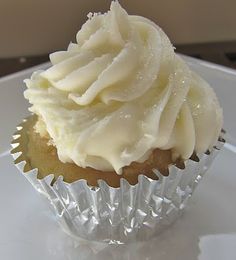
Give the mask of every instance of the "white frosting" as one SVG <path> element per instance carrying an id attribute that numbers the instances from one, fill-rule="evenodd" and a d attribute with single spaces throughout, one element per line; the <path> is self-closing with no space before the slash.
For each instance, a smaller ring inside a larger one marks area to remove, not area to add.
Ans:
<path id="1" fill-rule="evenodd" d="M 59 159 L 63 162 L 73 162 L 80 166 L 85 167 L 89 166 L 103 171 L 114 170 L 118 173 L 122 173 L 122 167 L 128 165 L 133 161 L 143 162 L 154 148 L 172 149 L 174 158 L 179 156 L 187 160 L 194 151 L 201 153 L 212 148 L 218 138 L 222 125 L 222 112 L 214 92 L 205 81 L 191 71 L 182 59 L 176 55 L 168 38 L 159 27 L 147 19 L 137 16 L 129 16 L 121 7 L 118 2 L 112 2 L 110 11 L 104 14 L 91 15 L 76 36 L 77 43 L 70 43 L 67 51 L 62 51 L 51 54 L 50 58 L 52 65 L 48 70 L 35 72 L 30 79 L 25 80 L 28 88 L 25 92 L 25 96 L 32 105 L 30 110 L 40 116 L 53 142 L 57 148 Z M 42 123 L 38 130 L 42 132 Z"/>

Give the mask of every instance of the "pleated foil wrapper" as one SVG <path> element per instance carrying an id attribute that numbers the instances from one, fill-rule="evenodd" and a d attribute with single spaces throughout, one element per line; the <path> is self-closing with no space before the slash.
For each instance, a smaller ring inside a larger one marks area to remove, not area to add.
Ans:
<path id="1" fill-rule="evenodd" d="M 193 192 L 224 143 L 224 140 L 220 138 L 215 147 L 208 153 L 197 155 L 200 161 L 186 160 L 184 169 L 180 169 L 173 165 L 169 167 L 169 174 L 167 177 L 162 175 L 157 169 L 153 169 L 159 180 L 153 180 L 141 174 L 136 185 L 131 185 L 124 179 L 121 180 L 119 189 L 111 187 L 104 181 L 100 179 L 98 187 L 90 187 L 85 180 L 79 180 L 72 183 L 65 183 L 61 175 L 57 180 L 53 182 L 54 176 L 55 175 L 51 174 L 42 179 L 37 178 L 38 172 L 36 168 L 32 169 L 26 158 L 27 134 L 27 130 L 30 124 L 30 120 L 24 120 L 22 124 L 17 127 L 17 131 L 14 135 L 12 144 L 13 148 L 12 153 L 15 163 L 17 167 L 29 181 L 39 193 L 46 197 L 51 204 L 56 218 L 63 230 L 74 237 L 92 241 L 97 241 L 120 244 L 135 241 L 142 241 L 150 238 L 157 234 L 170 225 L 180 216 Z"/>

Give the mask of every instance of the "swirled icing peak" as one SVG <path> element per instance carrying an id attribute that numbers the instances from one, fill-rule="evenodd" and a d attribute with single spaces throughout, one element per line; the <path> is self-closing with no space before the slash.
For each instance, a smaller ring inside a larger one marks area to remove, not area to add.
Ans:
<path id="1" fill-rule="evenodd" d="M 214 92 L 205 81 L 189 69 L 186 63 L 176 54 L 167 36 L 159 27 L 149 20 L 139 16 L 130 16 L 116 1 L 111 3 L 111 10 L 104 14 L 89 14 L 88 19 L 76 36 L 76 43 L 70 43 L 67 50 L 56 52 L 50 55 L 52 65 L 48 70 L 35 72 L 30 79 L 25 80 L 27 87 L 25 96 L 33 106 L 29 109 L 40 117 L 35 129 L 42 135 L 48 133 L 57 150 L 59 158 L 62 162 L 73 162 L 82 167 L 92 167 L 102 171 L 114 170 L 118 173 L 122 173 L 122 168 L 134 161 L 143 162 L 155 148 L 172 150 L 174 158 L 180 157 L 187 160 L 194 152 L 201 153 L 212 148 L 218 138 L 222 125 L 222 112 Z"/>

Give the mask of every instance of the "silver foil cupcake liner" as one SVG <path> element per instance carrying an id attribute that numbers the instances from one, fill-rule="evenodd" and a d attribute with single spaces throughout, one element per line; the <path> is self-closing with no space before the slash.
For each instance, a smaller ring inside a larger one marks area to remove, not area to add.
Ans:
<path id="1" fill-rule="evenodd" d="M 17 131 L 13 137 L 12 147 L 13 146 L 12 154 L 17 167 L 29 181 L 39 193 L 48 198 L 52 206 L 57 219 L 64 231 L 75 237 L 81 238 L 92 241 L 98 241 L 112 243 L 125 243 L 131 241 L 139 241 L 146 240 L 157 234 L 175 221 L 181 214 L 193 192 L 200 181 L 211 164 L 224 142 L 220 139 L 210 153 L 198 155 L 199 161 L 190 160 L 186 161 L 184 169 L 180 169 L 173 165 L 169 167 L 169 175 L 165 178 L 157 169 L 153 169 L 159 180 L 153 180 L 143 175 L 139 176 L 137 185 L 130 185 L 125 179 L 121 179 L 119 188 L 110 187 L 105 181 L 100 180 L 97 187 L 88 186 L 86 180 L 79 180 L 72 183 L 65 183 L 61 175 L 54 183 L 53 181 L 55 175 L 51 174 L 42 179 L 37 179 L 38 171 L 35 167 L 33 170 L 27 160 L 26 152 L 24 144 L 27 143 L 27 130 L 31 120 L 24 120 L 22 124 L 17 127 Z"/>

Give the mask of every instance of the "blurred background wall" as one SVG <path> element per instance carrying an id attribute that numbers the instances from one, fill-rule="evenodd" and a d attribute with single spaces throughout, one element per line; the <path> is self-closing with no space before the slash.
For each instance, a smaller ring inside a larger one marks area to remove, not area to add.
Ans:
<path id="1" fill-rule="evenodd" d="M 86 16 L 88 12 L 107 11 L 110 5 L 110 0 L 42 0 L 38 1 L 30 0 L 0 0 L 0 58 L 9 57 L 36 55 L 43 54 L 66 47 L 69 41 L 74 40 L 75 34 L 87 18 Z M 230 0 L 147 0 L 143 1 L 131 0 L 120 0 L 120 2 L 130 14 L 135 14 L 142 15 L 151 19 L 161 26 L 168 35 L 173 43 L 178 44 L 236 40 L 236 0 Z"/>

